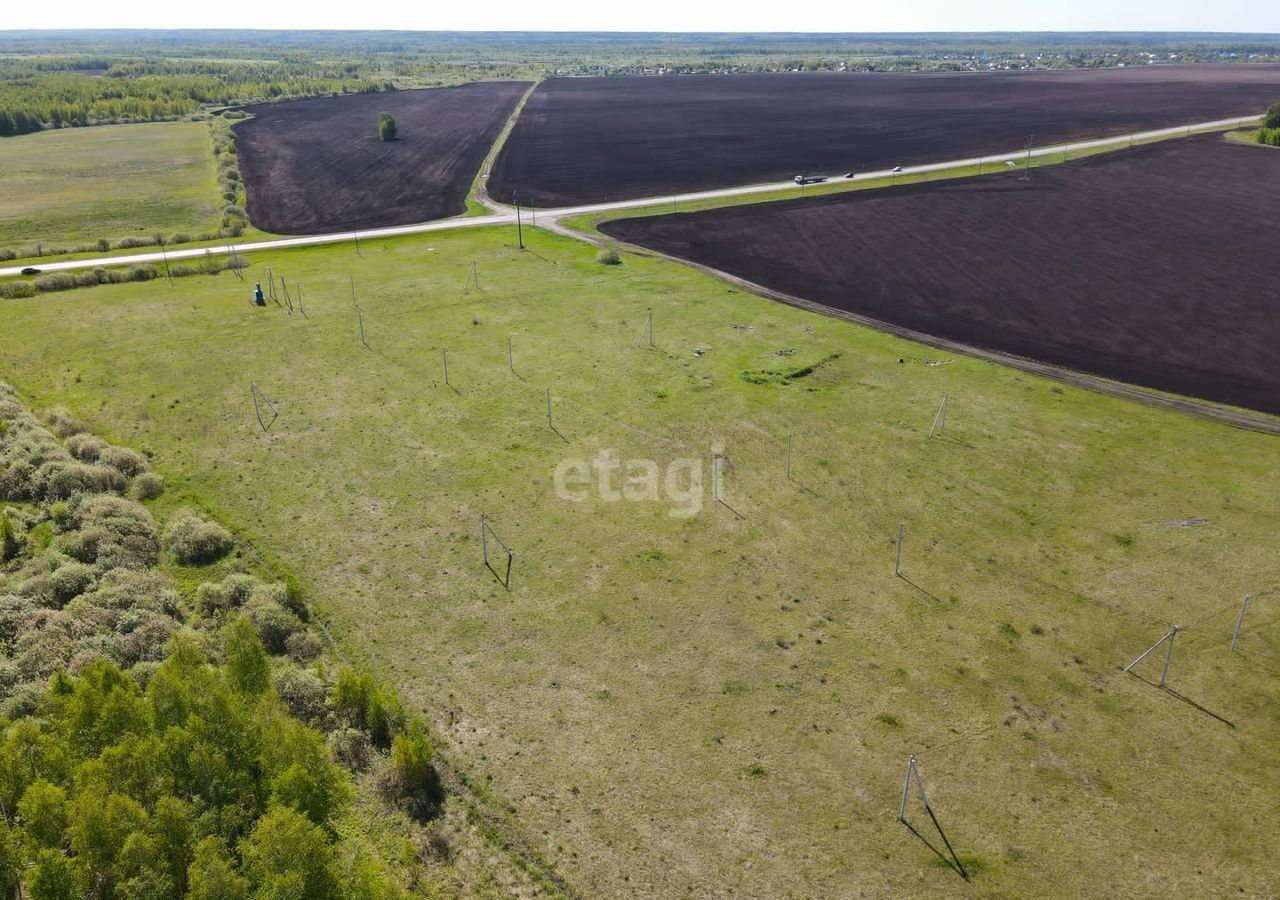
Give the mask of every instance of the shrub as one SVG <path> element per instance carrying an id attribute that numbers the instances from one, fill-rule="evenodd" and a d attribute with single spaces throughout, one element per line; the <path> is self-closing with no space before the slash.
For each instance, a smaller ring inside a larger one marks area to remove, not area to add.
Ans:
<path id="1" fill-rule="evenodd" d="M 259 601 L 251 604 L 247 608 L 251 619 L 265 648 L 272 654 L 284 653 L 288 638 L 302 627 L 297 617 L 277 603 L 270 601 Z"/>
<path id="2" fill-rule="evenodd" d="M 82 432 L 68 437 L 64 443 L 67 450 L 77 459 L 83 462 L 93 462 L 97 461 L 99 454 L 108 446 L 105 441 L 93 435 Z"/>
<path id="3" fill-rule="evenodd" d="M 68 561 L 49 575 L 48 582 L 49 597 L 54 605 L 61 607 L 91 587 L 95 579 L 95 571 L 92 566 L 76 561 Z"/>
<path id="4" fill-rule="evenodd" d="M 190 510 L 182 510 L 174 518 L 165 536 L 165 545 L 180 563 L 187 564 L 206 564 L 221 558 L 232 548 L 232 535 L 218 524 L 202 519 Z"/>
<path id="5" fill-rule="evenodd" d="M 1264 116 L 1263 127 L 1267 129 L 1280 129 L 1280 101 L 1271 105 Z"/>
<path id="6" fill-rule="evenodd" d="M 339 718 L 351 727 L 364 729 L 377 747 L 389 748 L 394 734 L 403 728 L 404 714 L 401 702 L 394 690 L 379 686 L 368 672 L 359 672 L 349 667 L 345 667 L 340 671 L 329 700 Z"/>
<path id="7" fill-rule="evenodd" d="M 127 448 L 108 446 L 99 451 L 97 462 L 102 465 L 109 467 L 128 477 L 139 475 L 147 469 L 147 463 L 145 457 L 133 450 Z"/>
<path id="8" fill-rule="evenodd" d="M 293 659 L 299 662 L 308 662 L 319 656 L 323 648 L 319 640 L 307 630 L 299 630 L 288 637 L 285 642 L 285 651 Z"/>
<path id="9" fill-rule="evenodd" d="M 395 140 L 397 135 L 397 123 L 395 118 L 390 112 L 382 112 L 379 117 L 378 128 L 378 132 L 379 140 L 386 142 Z"/>
<path id="10" fill-rule="evenodd" d="M 107 239 L 103 238 L 97 241 L 96 245 L 98 252 L 108 252 L 110 249 L 110 243 Z"/>
<path id="11" fill-rule="evenodd" d="M 368 737 L 363 731 L 352 728 L 339 728 L 328 735 L 327 743 L 336 760 L 347 769 L 358 771 L 368 767 L 374 752 Z"/>
<path id="12" fill-rule="evenodd" d="M 128 268 L 125 274 L 125 280 L 131 282 L 138 282 L 150 280 L 159 277 L 159 269 L 154 265 L 135 265 Z"/>
<path id="13" fill-rule="evenodd" d="M 34 474 L 36 488 L 47 500 L 65 500 L 82 493 L 103 493 L 123 490 L 126 481 L 117 471 L 100 466 L 54 460 L 43 464 Z"/>
<path id="14" fill-rule="evenodd" d="M 619 265 L 621 262 L 621 258 L 615 249 L 611 248 L 605 248 L 600 250 L 596 257 L 597 262 L 603 265 Z"/>
<path id="15" fill-rule="evenodd" d="M 254 577 L 241 573 L 233 573 L 219 583 L 208 582 L 199 585 L 196 591 L 196 601 L 202 612 L 212 613 L 242 606 L 260 584 Z"/>
<path id="16" fill-rule="evenodd" d="M 0 512 L 0 562 L 6 562 L 15 557 L 21 547 L 21 543 L 18 538 L 16 530 L 7 512 Z"/>
<path id="17" fill-rule="evenodd" d="M 116 241 L 115 246 L 116 249 L 128 249 L 149 246 L 149 240 L 145 238 L 134 236 L 127 236 Z"/>
<path id="18" fill-rule="evenodd" d="M 326 688 L 317 675 L 310 670 L 293 667 L 286 667 L 277 672 L 273 680 L 276 693 L 289 709 L 291 714 L 305 722 L 314 725 L 323 723 L 328 714 Z"/>
<path id="19" fill-rule="evenodd" d="M 77 287 L 77 278 L 75 274 L 70 272 L 55 272 L 38 276 L 35 280 L 35 287 L 38 292 L 49 292 L 70 289 Z"/>
<path id="20" fill-rule="evenodd" d="M 284 594 L 283 605 L 305 622 L 308 618 L 308 613 L 303 592 L 301 585 L 293 575 L 287 575 L 284 581 Z"/>
<path id="21" fill-rule="evenodd" d="M 82 424 L 72 416 L 70 412 L 63 407 L 53 407 L 46 412 L 46 419 L 49 425 L 49 429 L 59 438 L 65 438 L 69 436 L 86 430 Z"/>
<path id="22" fill-rule="evenodd" d="M 154 472 L 143 472 L 135 477 L 130 484 L 130 493 L 136 500 L 151 500 L 160 496 L 163 491 L 164 485 L 162 477 Z"/>
<path id="23" fill-rule="evenodd" d="M 113 495 L 99 495 L 88 498 L 80 505 L 78 516 L 81 531 L 62 540 L 67 553 L 82 561 L 96 563 L 101 569 L 116 568 L 146 568 L 155 564 L 159 549 L 159 542 L 155 523 L 147 509 L 133 501 Z"/>
<path id="24" fill-rule="evenodd" d="M 394 737 L 391 748 L 390 785 L 395 795 L 408 803 L 411 811 L 421 817 L 444 800 L 444 790 L 438 774 L 432 764 L 434 751 L 428 739 L 415 722 Z"/>
<path id="25" fill-rule="evenodd" d="M 11 248 L 0 248 L 0 261 L 12 260 L 17 258 L 17 252 Z"/>
<path id="26" fill-rule="evenodd" d="M 20 281 L 6 282 L 0 286 L 0 295 L 7 299 L 17 299 L 33 297 L 38 293 L 36 287 L 32 282 Z"/>

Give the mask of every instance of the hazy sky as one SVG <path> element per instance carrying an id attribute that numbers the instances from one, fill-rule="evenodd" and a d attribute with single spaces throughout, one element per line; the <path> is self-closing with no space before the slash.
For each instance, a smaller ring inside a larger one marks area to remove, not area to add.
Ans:
<path id="1" fill-rule="evenodd" d="M 429 0 L 386 0 L 374 3 L 337 3 L 332 0 L 220 0 L 208 3 L 142 2 L 105 3 L 100 0 L 63 0 L 54 4 L 13 1 L 0 18 L 0 28 L 187 27 L 326 29 L 674 31 L 1012 31 L 1145 30 L 1280 32 L 1280 0 L 1003 0 L 802 0 L 782 3 L 757 0 L 652 0 L 610 2 L 599 0 L 484 0 L 480 2 L 433 2 Z"/>

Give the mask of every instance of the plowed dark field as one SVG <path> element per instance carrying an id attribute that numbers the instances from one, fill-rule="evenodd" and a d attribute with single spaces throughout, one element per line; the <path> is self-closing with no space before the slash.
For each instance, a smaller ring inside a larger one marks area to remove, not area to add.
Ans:
<path id="1" fill-rule="evenodd" d="M 247 107 L 257 117 L 237 126 L 237 151 L 247 193 L 247 211 L 253 224 L 262 230 L 282 234 L 308 234 L 419 222 L 465 212 L 465 198 L 478 168 L 528 83 L 485 81 L 456 87 L 312 99 Z M 390 111 L 398 121 L 398 140 L 381 143 L 376 136 L 379 112 Z"/>
<path id="2" fill-rule="evenodd" d="M 797 74 L 555 79 L 544 82 L 531 96 L 496 165 L 488 188 L 493 197 L 510 203 L 516 191 L 527 205 L 549 207 L 642 197 L 784 179 L 803 172 L 830 174 L 948 160 L 1018 148 L 1033 134 L 1038 145 L 1260 113 L 1280 96 L 1280 66 L 1206 65 L 1070 71 L 939 74 Z"/>
<path id="3" fill-rule="evenodd" d="M 1275 218 L 1280 207 L 1280 150 L 1234 143 L 1212 136 L 1163 143 L 1034 171 L 1029 185 L 1008 174 L 686 214 L 619 220 L 602 226 L 606 234 L 736 275 L 774 290 L 936 336 L 1162 390 L 1280 415 L 1280 255 Z"/>

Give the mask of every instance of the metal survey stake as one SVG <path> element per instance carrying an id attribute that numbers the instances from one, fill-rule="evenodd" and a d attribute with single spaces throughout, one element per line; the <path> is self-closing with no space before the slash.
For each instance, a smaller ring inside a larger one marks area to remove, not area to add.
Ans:
<path id="1" fill-rule="evenodd" d="M 967 882 L 969 877 L 966 869 L 951 845 L 945 832 L 942 828 L 928 800 L 915 756 L 911 754 L 908 759 L 899 811 L 898 820 L 920 839 Z M 952 858 L 948 860 L 920 834 L 906 819 L 906 809 L 911 786 L 914 782 L 925 810 Z"/>
<path id="2" fill-rule="evenodd" d="M 1145 651 L 1136 659 L 1123 669 L 1128 673 L 1162 644 L 1167 642 L 1166 656 L 1159 686 L 1164 689 L 1170 665 L 1174 639 L 1179 630 L 1178 625 L 1170 626 L 1169 632 Z"/>
<path id="3" fill-rule="evenodd" d="M 789 481 L 791 478 L 792 444 L 792 435 L 788 433 L 786 448 L 785 469 L 786 477 Z"/>
<path id="4" fill-rule="evenodd" d="M 895 570 L 894 575 L 900 577 L 900 568 L 905 530 L 905 523 L 900 523 L 898 531 L 897 549 L 896 551 Z"/>
<path id="5" fill-rule="evenodd" d="M 1250 598 L 1247 594 L 1243 600 L 1241 609 L 1233 634 L 1231 642 L 1231 651 L 1235 651 L 1245 615 L 1248 607 Z"/>
<path id="6" fill-rule="evenodd" d="M 928 437 L 932 438 L 936 433 L 941 434 L 945 433 L 946 420 L 949 402 L 949 394 L 945 394 L 933 421 Z"/>
<path id="7" fill-rule="evenodd" d="M 494 576 L 506 589 L 510 591 L 510 582 L 514 551 L 509 548 L 488 522 L 486 517 L 481 516 L 482 555 L 484 564 Z M 501 574 L 494 567 L 490 559 L 488 539 L 490 535 L 505 552 L 507 556 L 505 572 Z"/>

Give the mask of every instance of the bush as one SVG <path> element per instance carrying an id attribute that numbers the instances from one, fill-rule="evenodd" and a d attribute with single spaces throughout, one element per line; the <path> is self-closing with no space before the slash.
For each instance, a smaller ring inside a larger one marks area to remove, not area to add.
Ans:
<path id="1" fill-rule="evenodd" d="M 314 672 L 306 669 L 287 667 L 277 672 L 273 680 L 276 693 L 285 704 L 293 715 L 308 724 L 315 725 L 324 723 L 328 715 L 325 686 Z"/>
<path id="2" fill-rule="evenodd" d="M 303 592 L 301 585 L 293 575 L 287 575 L 284 582 L 284 597 L 283 602 L 284 606 L 296 615 L 304 622 L 308 620 L 308 613 Z"/>
<path id="3" fill-rule="evenodd" d="M 116 241 L 115 246 L 116 249 L 129 249 L 149 246 L 149 239 L 135 236 L 127 236 Z"/>
<path id="4" fill-rule="evenodd" d="M 102 493 L 123 491 L 125 484 L 124 477 L 114 470 L 100 466 L 54 460 L 44 464 L 35 473 L 34 478 L 37 490 L 48 500 L 66 500 L 81 493 Z"/>
<path id="5" fill-rule="evenodd" d="M 600 250 L 596 257 L 597 262 L 603 265 L 619 265 L 621 262 L 621 258 L 615 249 L 611 248 L 605 248 Z"/>
<path id="6" fill-rule="evenodd" d="M 103 238 L 97 241 L 96 245 L 98 252 L 108 252 L 110 249 L 110 243 L 107 239 Z"/>
<path id="7" fill-rule="evenodd" d="M 38 292 L 50 292 L 71 289 L 77 286 L 77 278 L 75 274 L 70 272 L 56 272 L 38 276 L 35 280 L 35 287 Z"/>
<path id="8" fill-rule="evenodd" d="M 1263 125 L 1264 129 L 1280 129 L 1280 101 L 1271 105 L 1264 116 Z"/>
<path id="9" fill-rule="evenodd" d="M 319 640 L 307 630 L 300 630 L 287 637 L 285 644 L 285 651 L 293 659 L 299 662 L 309 662 L 320 655 L 323 648 Z"/>
<path id="10" fill-rule="evenodd" d="M 113 469 L 128 477 L 136 476 L 147 470 L 147 460 L 140 454 L 133 450 L 126 448 L 107 446 L 100 451 L 97 460 L 99 464 Z"/>
<path id="11" fill-rule="evenodd" d="M 405 717 L 400 699 L 394 690 L 380 686 L 367 672 L 360 672 L 345 666 L 339 674 L 329 701 L 342 721 L 352 727 L 364 729 L 376 747 L 385 748 L 390 746 L 394 735 L 403 729 Z"/>
<path id="12" fill-rule="evenodd" d="M 154 265 L 133 265 L 127 270 L 125 276 L 125 280 L 131 282 L 140 282 L 154 279 L 159 277 L 159 269 Z"/>
<path id="13" fill-rule="evenodd" d="M 397 135 L 397 123 L 395 118 L 390 112 L 382 112 L 379 117 L 378 128 L 378 132 L 379 140 L 386 142 L 395 140 Z"/>
<path id="14" fill-rule="evenodd" d="M 1280 127 L 1274 128 L 1264 128 L 1259 130 L 1256 135 L 1256 142 L 1267 145 L 1280 147 Z"/>
<path id="15" fill-rule="evenodd" d="M 69 436 L 64 443 L 67 450 L 77 459 L 83 462 L 96 462 L 100 453 L 108 446 L 105 441 L 93 435 L 82 432 Z"/>
<path id="16" fill-rule="evenodd" d="M 63 407 L 53 407 L 46 412 L 46 419 L 50 429 L 58 438 L 66 438 L 73 434 L 80 433 L 86 430 L 82 424 L 72 416 L 70 412 Z"/>
<path id="17" fill-rule="evenodd" d="M 133 498 L 139 500 L 151 500 L 160 496 L 163 491 L 164 486 L 162 477 L 154 472 L 143 472 L 133 479 L 130 486 L 130 493 Z"/>
<path id="18" fill-rule="evenodd" d="M 16 299 L 34 297 L 38 292 L 33 282 L 19 281 L 3 283 L 0 287 L 0 295 L 7 299 Z"/>
<path id="19" fill-rule="evenodd" d="M 242 573 L 233 573 L 219 583 L 208 582 L 199 585 L 196 591 L 196 602 L 203 613 L 214 613 L 242 606 L 260 585 L 256 578 Z"/>
<path id="20" fill-rule="evenodd" d="M 302 628 L 301 624 L 295 616 L 277 603 L 270 601 L 256 601 L 247 607 L 251 619 L 265 648 L 272 654 L 284 653 L 288 638 Z"/>
<path id="21" fill-rule="evenodd" d="M 434 751 L 428 739 L 415 722 L 409 728 L 395 736 L 391 747 L 390 786 L 395 796 L 406 802 L 411 812 L 422 819 L 444 800 L 444 790 L 438 774 L 432 764 Z"/>
<path id="22" fill-rule="evenodd" d="M 92 566 L 76 561 L 68 561 L 49 575 L 48 582 L 49 598 L 55 606 L 61 607 L 90 588 L 95 580 L 95 571 Z"/>
<path id="23" fill-rule="evenodd" d="M 327 741 L 331 751 L 339 764 L 352 771 L 358 771 L 368 767 L 374 752 L 366 733 L 357 729 L 349 728 L 340 728 L 329 734 Z"/>
<path id="24" fill-rule="evenodd" d="M 206 564 L 221 558 L 232 548 L 231 534 L 219 525 L 202 519 L 190 510 L 182 510 L 175 516 L 165 536 L 165 545 L 180 563 L 187 564 Z"/>
<path id="25" fill-rule="evenodd" d="M 12 260 L 17 258 L 17 252 L 11 248 L 0 248 L 0 261 Z"/>

